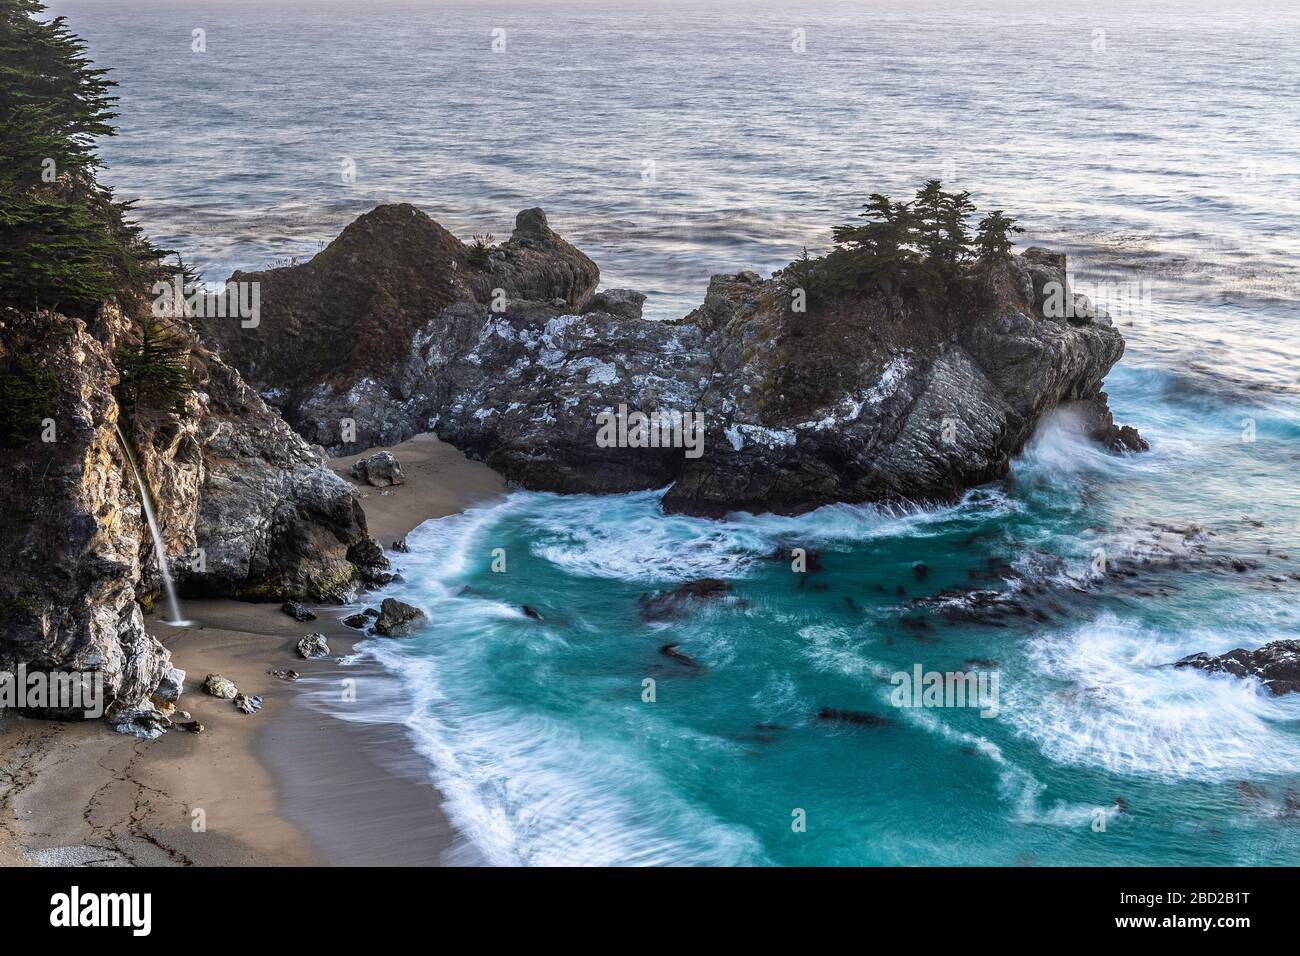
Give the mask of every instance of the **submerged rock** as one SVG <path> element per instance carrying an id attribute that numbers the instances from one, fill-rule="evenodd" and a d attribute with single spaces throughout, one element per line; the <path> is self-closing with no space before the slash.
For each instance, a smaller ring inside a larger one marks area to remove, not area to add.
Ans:
<path id="1" fill-rule="evenodd" d="M 694 603 L 719 599 L 733 591 L 732 586 L 726 582 L 716 578 L 707 578 L 683 583 L 669 591 L 650 595 L 643 595 L 638 598 L 642 619 L 648 621 L 668 620 L 680 616 Z"/>
<path id="2" fill-rule="evenodd" d="M 355 479 L 377 487 L 386 487 L 404 484 L 405 478 L 397 458 L 389 452 L 384 451 L 355 462 L 349 470 L 349 475 Z"/>
<path id="3" fill-rule="evenodd" d="M 1285 640 L 1268 643 L 1255 650 L 1238 648 L 1219 655 L 1210 655 L 1204 652 L 1192 655 L 1175 662 L 1174 667 L 1190 667 L 1212 673 L 1227 673 L 1243 678 L 1256 678 L 1275 696 L 1300 691 L 1300 640 Z"/>
<path id="4" fill-rule="evenodd" d="M 385 598 L 381 604 L 380 610 L 374 624 L 373 632 L 390 637 L 403 637 L 420 624 L 427 621 L 427 616 L 422 610 L 392 598 Z"/>
<path id="5" fill-rule="evenodd" d="M 859 726 L 878 727 L 887 725 L 892 722 L 887 718 L 873 713 L 824 707 L 820 709 L 817 715 L 818 719 L 823 721 L 845 723 Z"/>
<path id="6" fill-rule="evenodd" d="M 675 643 L 671 643 L 662 645 L 659 650 L 661 655 L 665 656 L 685 666 L 692 668 L 699 668 L 702 666 L 691 657 L 678 649 L 679 645 Z"/>
<path id="7" fill-rule="evenodd" d="M 216 674 L 208 674 L 205 681 L 203 690 L 210 695 L 222 699 L 234 699 L 238 693 L 236 685 L 228 679 Z"/>
<path id="8" fill-rule="evenodd" d="M 313 634 L 300 638 L 296 645 L 296 652 L 302 659 L 313 659 L 327 656 L 331 653 L 325 637 L 322 633 L 313 633 Z"/>

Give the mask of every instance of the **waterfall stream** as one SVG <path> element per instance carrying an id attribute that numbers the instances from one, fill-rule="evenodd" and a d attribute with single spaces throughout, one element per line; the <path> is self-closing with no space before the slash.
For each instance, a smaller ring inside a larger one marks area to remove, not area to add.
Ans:
<path id="1" fill-rule="evenodd" d="M 140 494 L 144 512 L 156 552 L 160 571 L 167 597 L 171 619 L 163 622 L 178 627 L 188 626 L 189 622 L 182 618 L 175 590 L 161 536 L 152 505 L 150 495 L 119 425 L 115 425 L 119 443 L 135 477 Z"/>

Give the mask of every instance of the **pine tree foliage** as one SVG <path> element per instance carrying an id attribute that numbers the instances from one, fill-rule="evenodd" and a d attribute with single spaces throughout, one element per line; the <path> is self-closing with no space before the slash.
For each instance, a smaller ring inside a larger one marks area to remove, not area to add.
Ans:
<path id="1" fill-rule="evenodd" d="M 910 291 L 930 295 L 941 295 L 951 284 L 970 274 L 973 267 L 1005 261 L 1011 254 L 1011 234 L 1023 231 L 998 209 L 981 219 L 974 237 L 969 224 L 976 208 L 967 192 L 945 192 L 939 179 L 927 181 L 909 202 L 898 202 L 881 193 L 870 194 L 856 221 L 832 227 L 833 249 L 823 257 L 810 257 L 806 251 L 777 276 L 788 292 L 802 287 L 807 292 L 812 284 L 848 295 L 878 290 L 890 296 Z"/>
<path id="2" fill-rule="evenodd" d="M 63 18 L 41 19 L 46 7 L 38 0 L 0 0 L 0 303 L 23 308 L 48 308 L 79 316 L 89 315 L 111 297 L 124 307 L 158 271 L 158 260 L 169 254 L 151 245 L 127 218 L 129 204 L 115 201 L 110 191 L 96 183 L 96 137 L 113 135 L 112 84 L 104 70 L 91 67 L 82 41 L 68 30 Z"/>
<path id="3" fill-rule="evenodd" d="M 142 407 L 175 414 L 184 414 L 186 398 L 193 386 L 189 368 L 189 347 L 184 337 L 168 327 L 162 320 L 151 316 L 139 321 L 140 342 L 120 345 L 113 359 L 121 378 L 117 394 L 129 407 L 133 418 Z"/>

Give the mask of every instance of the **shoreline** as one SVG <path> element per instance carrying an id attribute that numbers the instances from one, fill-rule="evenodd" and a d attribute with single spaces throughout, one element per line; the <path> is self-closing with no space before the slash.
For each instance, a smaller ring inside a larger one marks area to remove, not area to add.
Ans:
<path id="1" fill-rule="evenodd" d="M 5 715 L 0 723 L 0 865 L 417 865 L 478 863 L 478 854 L 451 829 L 425 759 L 415 752 L 400 718 L 397 679 L 367 657 L 342 663 L 366 637 L 341 623 L 345 607 L 312 605 L 318 619 L 299 624 L 274 605 L 215 599 L 183 602 L 192 626 L 177 631 L 157 623 L 152 628 L 187 675 L 178 707 L 206 726 L 198 736 L 175 728 L 152 742 L 117 734 L 101 721 L 62 723 Z M 453 514 L 506 492 L 497 474 L 426 433 L 401 443 L 328 462 L 344 478 L 353 461 L 387 449 L 400 461 L 407 483 L 391 488 L 356 486 L 371 533 L 387 549 L 424 521 Z M 260 713 L 246 716 L 201 689 L 208 673 L 219 673 L 266 701 Z M 321 701 L 343 677 L 354 678 L 366 720 L 350 720 Z M 331 654 L 306 662 L 293 653 L 297 638 L 316 631 L 326 635 Z M 284 667 L 299 671 L 300 681 L 284 682 L 266 672 Z"/>

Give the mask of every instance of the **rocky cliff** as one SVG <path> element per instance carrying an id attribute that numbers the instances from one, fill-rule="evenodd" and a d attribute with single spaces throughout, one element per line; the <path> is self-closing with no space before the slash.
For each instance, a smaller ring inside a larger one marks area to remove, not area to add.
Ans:
<path id="1" fill-rule="evenodd" d="M 540 300 L 573 311 L 583 306 L 596 288 L 600 272 L 592 261 L 553 232 L 540 208 L 519 213 L 513 235 L 475 261 L 472 249 L 412 205 L 383 205 L 353 221 L 328 247 L 304 265 L 232 275 L 230 281 L 259 284 L 262 315 L 256 328 L 221 320 L 203 322 L 203 335 L 263 396 L 274 403 L 306 438 L 340 454 L 354 453 L 379 444 L 395 443 L 426 428 L 408 421 L 396 405 L 409 397 L 413 384 L 393 375 L 393 369 L 404 364 L 413 346 L 452 303 L 475 303 L 489 307 L 497 295 L 510 300 Z"/>
<path id="2" fill-rule="evenodd" d="M 0 472 L 0 542 L 0 671 L 97 671 L 103 679 L 108 718 L 126 732 L 156 734 L 159 716 L 150 699 L 171 668 L 168 652 L 152 634 L 165 634 L 167 625 L 145 615 L 159 589 L 158 561 L 142 513 L 141 495 L 126 455 L 129 449 L 148 484 L 169 562 L 183 592 L 272 599 L 295 597 L 338 600 L 359 583 L 384 575 L 386 560 L 366 531 L 364 516 L 347 483 L 325 468 L 320 457 L 247 387 L 238 373 L 197 344 L 182 319 L 173 324 L 191 339 L 190 370 L 194 383 L 181 414 L 139 411 L 128 420 L 113 391 L 120 381 L 114 354 L 133 329 L 111 305 L 89 323 L 54 313 L 0 312 L 0 377 L 5 393 L 4 468 Z"/>
<path id="3" fill-rule="evenodd" d="M 652 322 L 640 318 L 641 295 L 620 289 L 592 295 L 599 275 L 587 259 L 552 233 L 539 209 L 521 213 L 516 234 L 474 273 L 453 238 L 411 207 L 382 207 L 352 225 L 311 264 L 263 274 L 261 326 L 215 336 L 227 356 L 276 404 L 299 433 L 340 453 L 430 430 L 528 488 L 566 492 L 617 492 L 670 486 L 663 503 L 668 510 L 715 516 L 734 510 L 797 512 L 835 501 L 948 501 L 964 489 L 1002 476 L 1045 413 L 1075 403 L 1094 437 L 1116 451 L 1146 447 L 1135 431 L 1114 426 L 1100 384 L 1125 347 L 1109 319 L 1069 292 L 1065 256 L 1033 248 L 936 296 L 875 293 L 823 295 L 803 312 L 793 307 L 788 282 L 749 273 L 714 276 L 701 307 L 677 322 Z M 598 441 L 603 414 L 663 413 L 652 442 L 645 427 L 622 428 L 614 443 Z M 401 302 L 400 319 L 376 324 L 366 302 Z M 683 447 L 681 417 L 703 429 L 702 454 Z M 1052 296 L 1071 302 L 1070 318 L 1050 318 Z M 362 243 L 352 233 L 385 226 L 382 242 Z M 350 328 L 381 338 L 357 351 Z M 354 441 L 339 431 L 343 422 L 355 423 Z M 364 295 L 322 292 L 346 289 L 353 282 Z M 301 352 L 320 352 L 309 364 Z"/>

